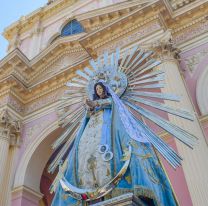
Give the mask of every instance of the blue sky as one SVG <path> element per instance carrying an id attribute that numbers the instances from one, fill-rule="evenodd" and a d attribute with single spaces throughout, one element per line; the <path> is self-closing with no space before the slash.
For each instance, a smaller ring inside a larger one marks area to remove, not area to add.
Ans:
<path id="1" fill-rule="evenodd" d="M 7 46 L 7 42 L 2 35 L 4 28 L 8 26 L 12 23 L 18 20 L 21 16 L 26 15 L 31 12 L 37 9 L 42 6 L 44 6 L 47 2 L 47 0 L 6 0 L 8 1 L 2 0 L 1 6 L 0 9 L 0 51 L 0 59 L 2 59 L 6 54 Z"/>

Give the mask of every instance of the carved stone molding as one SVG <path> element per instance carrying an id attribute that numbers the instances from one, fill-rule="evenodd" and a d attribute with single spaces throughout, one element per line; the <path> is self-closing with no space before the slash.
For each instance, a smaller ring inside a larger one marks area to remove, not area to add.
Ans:
<path id="1" fill-rule="evenodd" d="M 98 44 L 93 46 L 91 45 L 93 51 L 95 51 L 97 50 L 98 55 L 101 55 L 105 50 L 112 51 L 117 47 L 124 47 L 127 45 L 132 43 L 133 42 L 138 41 L 147 36 L 157 32 L 157 31 L 161 30 L 161 26 L 159 21 L 156 18 L 158 17 L 156 16 L 151 19 L 146 21 L 150 21 L 145 25 L 138 25 L 134 27 L 132 27 L 127 30 L 114 35 L 111 37 L 106 39 L 106 41 L 103 40 L 103 41 Z"/>
<path id="2" fill-rule="evenodd" d="M 14 117 L 5 109 L 5 110 L 0 111 L 0 139 L 4 139 L 4 140 L 8 141 L 11 146 L 19 146 L 20 144 L 20 121 Z"/>
<path id="3" fill-rule="evenodd" d="M 155 52 L 156 57 L 162 61 L 169 60 L 180 60 L 180 55 L 179 55 L 181 51 L 176 47 L 173 41 L 172 35 L 170 30 L 167 30 L 164 34 L 163 36 L 158 39 L 154 40 L 154 41 L 147 44 L 143 44 L 142 47 L 145 49 L 156 51 Z"/>
<path id="4" fill-rule="evenodd" d="M 196 70 L 197 72 L 197 68 L 200 63 L 201 62 L 208 57 L 208 48 L 205 48 L 201 50 L 188 57 L 184 58 L 184 61 L 185 65 L 189 72 L 191 76 L 195 73 Z"/>
<path id="5" fill-rule="evenodd" d="M 187 23 L 184 25 L 176 29 L 174 29 L 173 33 L 174 39 L 173 41 L 178 44 L 184 43 L 188 41 L 206 33 L 208 29 L 208 26 L 207 15 L 202 15 L 202 16 L 189 23 Z"/>
<path id="6" fill-rule="evenodd" d="M 169 0 L 170 4 L 174 11 L 175 10 L 176 10 L 185 6 L 191 3 L 197 1 L 195 0 Z"/>
<path id="7" fill-rule="evenodd" d="M 197 81 L 196 90 L 196 97 L 199 108 L 202 115 L 207 115 L 208 113 L 208 103 L 207 105 L 208 97 L 207 87 L 208 79 L 208 67 L 207 65 L 204 69 L 204 70 L 199 77 Z"/>
<path id="8" fill-rule="evenodd" d="M 73 67 L 74 64 L 77 64 L 77 62 L 84 60 L 88 58 L 88 54 L 84 51 L 78 51 L 74 53 L 68 53 L 71 51 L 66 51 L 56 57 L 56 59 L 48 63 L 48 65 L 42 68 L 32 77 L 31 76 L 31 81 L 33 84 L 36 83 L 40 82 L 46 79 L 48 79 L 54 76 L 59 73 L 60 73 L 67 68 Z"/>

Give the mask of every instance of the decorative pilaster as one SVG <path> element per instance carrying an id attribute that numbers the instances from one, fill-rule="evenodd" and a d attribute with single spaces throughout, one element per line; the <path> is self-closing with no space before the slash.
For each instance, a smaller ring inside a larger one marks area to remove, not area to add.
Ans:
<path id="1" fill-rule="evenodd" d="M 15 173 L 14 169 L 15 163 L 15 156 L 17 152 L 18 148 L 19 147 L 13 146 L 9 149 L 7 161 L 4 174 L 3 185 L 3 189 L 1 191 L 0 205 L 9 206 L 11 205 L 11 193 L 12 185 L 14 178 Z"/>
<path id="2" fill-rule="evenodd" d="M 9 199 L 11 191 L 11 178 L 13 171 L 13 165 L 16 148 L 14 148 L 20 144 L 20 122 L 16 119 L 6 110 L 2 110 L 1 112 L 0 110 L 0 166 L 1 164 L 0 171 L 0 194 L 1 192 L 0 204 L 5 206 L 9 205 L 8 199 Z"/>
<path id="3" fill-rule="evenodd" d="M 198 145 L 195 145 L 194 149 L 192 150 L 180 142 L 176 140 L 177 149 L 179 153 L 183 158 L 182 166 L 188 187 L 192 200 L 194 206 L 205 206 L 208 201 L 208 177 L 207 173 L 208 169 L 208 163 L 207 159 L 208 155 L 208 148 L 201 128 L 197 116 L 193 122 L 171 115 L 168 116 L 171 122 L 183 128 L 198 137 Z M 181 101 L 178 103 L 167 101 L 166 100 L 166 104 L 171 106 L 183 108 L 190 111 L 195 115 L 196 113 L 186 88 L 184 80 L 180 72 L 178 61 L 180 51 L 173 46 L 171 36 L 166 35 L 166 37 L 152 44 L 151 47 L 158 53 L 161 60 L 162 60 L 161 69 L 165 71 L 166 77 L 166 85 L 164 89 L 161 90 L 167 93 L 172 93 L 181 96 Z"/>
<path id="4" fill-rule="evenodd" d="M 41 43 L 42 33 L 43 35 L 42 20 L 42 16 L 41 14 L 36 18 L 38 19 L 36 23 L 33 28 L 33 30 L 31 34 L 31 40 L 30 44 L 31 44 L 29 52 L 29 58 L 31 59 L 35 56 L 40 52 Z"/>

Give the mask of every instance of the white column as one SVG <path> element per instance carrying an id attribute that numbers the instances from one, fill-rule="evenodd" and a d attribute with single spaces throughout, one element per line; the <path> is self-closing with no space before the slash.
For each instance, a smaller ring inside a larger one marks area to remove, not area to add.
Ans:
<path id="1" fill-rule="evenodd" d="M 177 149 L 179 153 L 183 158 L 182 166 L 192 200 L 194 206 L 206 206 L 208 202 L 208 160 L 207 162 L 208 154 L 208 148 L 201 128 L 197 116 L 193 122 L 171 115 L 169 115 L 169 120 L 173 123 L 179 126 L 193 134 L 198 138 L 199 138 L 198 145 L 195 145 L 193 151 L 182 143 L 176 140 Z M 188 94 L 188 92 L 185 86 L 185 83 L 179 69 L 178 61 L 176 60 L 177 50 L 173 48 L 170 40 L 165 45 L 164 42 L 158 47 L 156 48 L 160 50 L 162 60 L 161 69 L 165 71 L 166 75 L 166 86 L 163 90 L 163 92 L 168 93 L 172 93 L 181 96 L 181 101 L 178 103 L 167 101 L 165 103 L 171 106 L 181 108 L 188 110 L 196 116 L 195 110 Z"/>
<path id="2" fill-rule="evenodd" d="M 5 169 L 8 155 L 9 147 L 9 141 L 8 134 L 8 130 L 3 127 L 1 127 L 0 130 L 0 188 L 3 188 L 3 184 L 4 174 Z"/>
<path id="3" fill-rule="evenodd" d="M 19 133 L 20 129 L 20 124 L 18 120 L 17 120 L 5 110 L 4 110 L 0 112 L 0 198 L 0 205 L 5 206 L 10 206 L 11 189 L 13 176 L 14 174 L 14 162 L 16 151 L 20 141 L 20 137 Z"/>
<path id="4" fill-rule="evenodd" d="M 18 149 L 18 147 L 17 146 L 14 146 L 10 147 L 8 156 L 7 160 L 7 164 L 6 164 L 4 176 L 3 185 L 1 192 L 0 205 L 9 206 L 11 205 L 11 197 L 12 185 L 14 178 L 14 170 L 15 156 Z"/>

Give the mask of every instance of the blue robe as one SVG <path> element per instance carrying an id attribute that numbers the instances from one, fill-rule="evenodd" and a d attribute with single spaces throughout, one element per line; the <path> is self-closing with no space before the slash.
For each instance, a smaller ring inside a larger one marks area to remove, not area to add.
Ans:
<path id="1" fill-rule="evenodd" d="M 124 127 L 119 115 L 119 112 L 113 102 L 112 105 L 104 105 L 99 108 L 96 108 L 97 111 L 103 108 L 103 118 L 102 135 L 101 139 L 105 141 L 109 146 L 114 155 L 113 159 L 110 162 L 111 173 L 112 179 L 119 172 L 124 163 L 121 159 L 123 158 L 124 150 L 128 148 L 128 144 L 132 144 L 132 154 L 130 163 L 127 171 L 115 189 L 111 193 L 109 197 L 117 196 L 128 192 L 132 192 L 144 200 L 150 199 L 158 206 L 176 206 L 177 204 L 169 181 L 150 143 L 142 143 L 131 139 Z M 77 187 L 80 187 L 78 173 L 78 148 L 80 140 L 90 118 L 86 116 L 83 120 L 72 149 L 69 154 L 68 159 L 68 165 L 64 176 L 69 183 Z M 57 206 L 82 205 L 82 202 L 65 195 L 65 193 L 59 184 L 51 206 Z M 101 106 L 103 100 L 99 100 Z"/>

